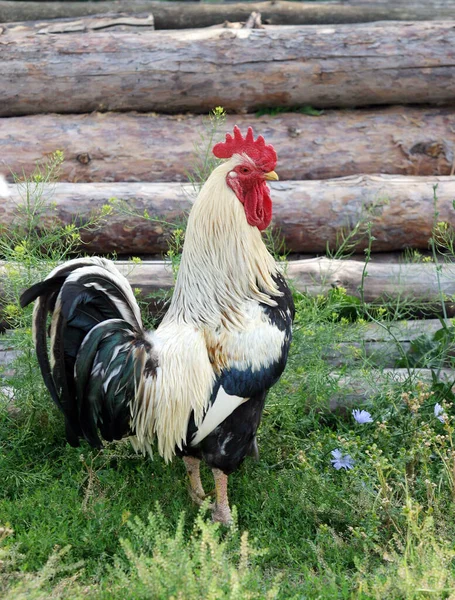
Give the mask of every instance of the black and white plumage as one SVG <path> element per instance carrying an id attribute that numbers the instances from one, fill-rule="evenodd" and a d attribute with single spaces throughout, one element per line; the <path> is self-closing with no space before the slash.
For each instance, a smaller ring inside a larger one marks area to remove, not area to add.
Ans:
<path id="1" fill-rule="evenodd" d="M 227 523 L 231 519 L 227 496 L 227 476 L 239 466 L 247 455 L 257 453 L 256 436 L 268 389 L 278 380 L 285 367 L 289 349 L 294 308 L 291 293 L 262 240 L 259 229 L 248 221 L 262 214 L 255 196 L 253 217 L 248 219 L 236 185 L 229 185 L 229 178 L 245 177 L 243 194 L 248 194 L 247 168 L 255 178 L 256 194 L 264 179 L 276 178 L 275 173 L 258 168 L 247 151 L 235 154 L 212 173 L 195 203 L 189 219 L 181 264 L 171 305 L 163 321 L 155 331 L 144 331 L 138 306 L 129 283 L 110 261 L 100 258 L 75 259 L 58 267 L 44 280 L 24 292 L 21 301 L 23 306 L 35 300 L 33 331 L 41 371 L 52 398 L 64 414 L 68 442 L 75 446 L 82 438 L 95 447 L 102 447 L 102 439 L 110 441 L 129 436 L 134 447 L 145 453 L 156 443 L 160 454 L 168 461 L 176 454 L 184 458 L 190 479 L 192 497 L 201 502 L 204 496 L 199 474 L 199 460 L 203 459 L 213 470 L 216 484 L 214 519 Z M 47 349 L 47 322 L 51 313 L 50 345 Z"/>
<path id="2" fill-rule="evenodd" d="M 261 417 L 267 392 L 279 379 L 286 365 L 291 338 L 294 309 L 292 296 L 282 276 L 277 273 L 275 280 L 282 296 L 274 297 L 278 306 L 271 306 L 260 303 L 256 305 L 257 318 L 261 321 L 259 328 L 265 330 L 258 334 L 263 336 L 262 346 L 268 345 L 272 338 L 279 339 L 280 351 L 269 361 L 264 361 L 258 369 L 252 363 L 240 364 L 236 361 L 228 361 L 224 368 L 218 373 L 212 392 L 208 409 L 200 426 L 196 427 L 192 419 L 189 424 L 187 440 L 182 453 L 202 458 L 213 468 L 217 468 L 228 474 L 236 470 L 247 455 L 257 455 L 256 433 Z M 240 332 L 238 344 L 248 346 L 251 342 L 251 335 Z M 251 344 L 252 351 L 257 352 L 257 345 Z M 237 408 L 231 412 L 232 405 L 236 404 Z M 271 327 L 277 330 L 269 335 Z"/>

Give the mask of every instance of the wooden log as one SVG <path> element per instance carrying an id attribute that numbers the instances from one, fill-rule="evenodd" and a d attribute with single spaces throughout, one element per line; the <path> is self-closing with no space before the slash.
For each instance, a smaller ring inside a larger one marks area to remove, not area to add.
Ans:
<path id="1" fill-rule="evenodd" d="M 440 282 L 435 265 L 426 263 L 377 263 L 373 261 L 365 267 L 364 262 L 350 259 L 342 260 L 324 258 L 290 261 L 287 266 L 286 274 L 291 279 L 298 290 L 311 295 L 326 294 L 331 289 L 338 287 L 345 288 L 348 294 L 359 298 L 363 297 L 365 302 L 377 302 L 381 300 L 399 300 L 403 303 L 430 303 L 439 301 L 441 291 L 450 302 L 455 293 L 455 264 L 440 265 Z"/>
<path id="2" fill-rule="evenodd" d="M 399 347 L 395 342 L 340 342 L 329 348 L 325 349 L 322 354 L 323 359 L 336 368 L 347 366 L 351 368 L 360 368 L 366 364 L 377 367 L 388 368 L 395 368 L 398 362 L 403 358 L 403 354 L 407 355 L 411 348 L 411 343 L 407 341 L 400 341 Z"/>
<path id="3" fill-rule="evenodd" d="M 397 339 L 403 342 L 409 342 L 415 339 L 423 333 L 427 335 L 432 336 L 442 328 L 444 322 L 448 327 L 452 327 L 453 323 L 449 320 L 445 321 L 440 319 L 426 319 L 424 320 L 413 320 L 389 322 L 369 323 L 363 324 L 358 333 L 361 338 L 364 342 L 379 343 L 391 343 Z"/>
<path id="4" fill-rule="evenodd" d="M 20 352 L 11 342 L 8 335 L 0 335 L 0 383 L 3 377 L 11 376 L 13 374 L 12 367 L 12 363 L 17 359 L 20 354 Z M 0 384 L 0 396 L 3 389 Z"/>
<path id="5" fill-rule="evenodd" d="M 426 250 L 432 233 L 434 214 L 433 186 L 437 185 L 437 221 L 445 221 L 455 228 L 453 201 L 455 197 L 455 179 L 451 177 L 417 177 L 361 175 L 332 180 L 275 182 L 271 184 L 274 209 L 273 225 L 283 238 L 288 251 L 295 253 L 318 253 L 337 249 L 342 242 L 342 234 L 350 231 L 359 223 L 363 223 L 352 242 L 356 244 L 356 251 L 360 252 L 367 246 L 366 223 L 372 221 L 373 252 L 391 252 L 409 248 Z M 191 186 L 177 183 L 59 183 L 44 189 L 42 197 L 50 199 L 40 222 L 44 226 L 88 223 L 94 214 L 100 213 L 113 197 L 121 200 L 133 214 L 127 215 L 115 208 L 100 228 L 82 231 L 83 251 L 96 254 L 116 253 L 122 255 L 162 254 L 168 249 L 172 228 L 184 222 L 192 206 L 194 190 Z M 11 196 L 0 205 L 0 227 L 12 228 L 17 218 L 19 206 L 23 200 L 24 191 L 22 185 L 10 185 Z M 144 219 L 144 210 L 154 220 Z"/>
<path id="6" fill-rule="evenodd" d="M 453 177 L 415 177 L 358 175 L 339 179 L 299 182 L 278 182 L 272 186 L 275 211 L 274 225 L 281 231 L 288 249 L 293 252 L 321 253 L 329 249 L 333 251 L 338 249 L 347 233 L 359 225 L 359 234 L 351 238 L 357 253 L 368 247 L 367 222 L 371 222 L 372 246 L 373 252 L 391 252 L 410 248 L 427 250 L 433 231 L 435 216 L 434 193 L 437 197 L 438 222 L 446 221 L 455 228 L 455 214 L 453 208 L 453 201 L 455 197 L 455 181 Z"/>
<path id="7" fill-rule="evenodd" d="M 329 380 L 336 389 L 330 396 L 328 409 L 333 412 L 344 411 L 369 402 L 379 394 L 388 390 L 396 392 L 397 386 L 406 382 L 415 386 L 418 382 L 431 386 L 433 379 L 433 374 L 437 375 L 437 380 L 446 384 L 455 382 L 455 369 L 442 369 L 437 372 L 431 369 L 419 368 L 407 369 L 403 368 L 393 369 L 386 368 L 384 369 L 372 369 L 366 377 L 365 371 L 354 372 L 347 375 L 336 372 L 332 373 Z"/>
<path id="8" fill-rule="evenodd" d="M 41 35 L 6 31 L 0 38 L 2 83 L 0 90 L 0 117 L 51 112 L 66 113 L 83 113 L 97 110 L 178 112 L 182 111 L 205 112 L 220 104 L 230 111 L 245 112 L 267 107 L 291 107 L 305 105 L 319 107 L 345 107 L 405 103 L 452 103 L 455 99 L 455 31 L 451 22 L 392 23 L 322 26 L 269 26 L 265 29 L 214 29 L 178 31 L 124 32 L 89 31 L 82 34 L 63 34 Z"/>
<path id="9" fill-rule="evenodd" d="M 432 339 L 434 334 L 443 327 L 440 319 L 425 319 L 419 320 L 385 322 L 380 325 L 373 323 L 343 326 L 338 337 L 341 341 L 337 341 L 323 350 L 323 359 L 335 367 L 339 367 L 349 365 L 357 368 L 368 360 L 368 364 L 377 367 L 395 368 L 403 358 L 403 354 L 408 354 L 414 341 L 422 335 Z M 452 321 L 447 320 L 447 327 L 453 327 Z"/>
<path id="10" fill-rule="evenodd" d="M 149 14 L 140 14 L 130 15 L 123 13 L 108 13 L 108 14 L 88 16 L 82 16 L 77 19 L 63 19 L 56 21 L 44 21 L 9 23 L 3 25 L 2 30 L 3 33 L 7 32 L 11 34 L 17 33 L 22 34 L 26 33 L 33 34 L 56 34 L 83 33 L 89 31 L 139 31 L 145 29 L 154 30 L 154 24 L 153 15 Z"/>
<path id="11" fill-rule="evenodd" d="M 379 173 L 409 175 L 450 175 L 454 164 L 455 133 L 453 108 L 392 107 L 349 111 L 328 110 L 318 117 L 295 113 L 256 117 L 252 115 L 229 116 L 219 134 L 218 140 L 237 123 L 243 132 L 250 125 L 276 147 L 278 155 L 278 171 L 281 179 L 324 179 L 362 173 L 370 174 Z M 187 173 L 193 170 L 195 162 L 193 143 L 203 129 L 204 118 L 200 116 L 142 114 L 97 113 L 85 115 L 40 115 L 0 119 L 0 171 L 30 174 L 36 163 L 58 149 L 64 151 L 65 161 L 61 168 L 61 180 L 77 182 L 87 181 L 187 181 Z"/>
<path id="12" fill-rule="evenodd" d="M 327 293 L 335 287 L 343 287 L 349 295 L 364 299 L 368 303 L 376 303 L 389 300 L 412 304 L 439 303 L 443 294 L 447 302 L 452 306 L 455 293 L 455 263 L 442 264 L 437 267 L 430 263 L 410 263 L 392 262 L 388 263 L 371 261 L 366 267 L 362 260 L 318 258 L 292 260 L 287 263 L 279 263 L 285 274 L 298 291 L 314 296 Z M 168 261 L 160 261 L 144 261 L 138 264 L 127 261 L 116 261 L 118 267 L 136 289 L 144 296 L 148 296 L 160 290 L 172 288 L 173 278 L 171 266 Z M 7 270 L 0 260 L 0 297 L 5 296 L 2 286 L 7 285 Z"/>
<path id="13" fill-rule="evenodd" d="M 154 15 L 158 29 L 174 29 L 212 26 L 227 21 L 245 21 L 252 11 L 259 11 L 264 22 L 276 25 L 350 23 L 391 20 L 438 20 L 454 18 L 454 3 L 449 0 L 437 3 L 433 1 L 424 3 L 416 2 L 401 4 L 391 0 L 379 3 L 306 3 L 281 1 L 208 4 L 185 2 L 156 2 L 144 0 L 111 0 L 113 1 L 65 2 L 52 1 L 34 2 L 0 1 L 0 22 L 51 19 L 89 15 L 110 12 L 127 12 L 134 13 L 148 11 Z"/>

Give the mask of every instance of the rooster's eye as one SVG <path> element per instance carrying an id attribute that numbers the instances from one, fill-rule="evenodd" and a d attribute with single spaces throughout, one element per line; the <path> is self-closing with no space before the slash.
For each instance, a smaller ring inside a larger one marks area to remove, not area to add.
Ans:
<path id="1" fill-rule="evenodd" d="M 248 174 L 250 171 L 251 170 L 246 167 L 243 167 L 239 170 L 241 170 L 241 173 L 246 174 Z"/>

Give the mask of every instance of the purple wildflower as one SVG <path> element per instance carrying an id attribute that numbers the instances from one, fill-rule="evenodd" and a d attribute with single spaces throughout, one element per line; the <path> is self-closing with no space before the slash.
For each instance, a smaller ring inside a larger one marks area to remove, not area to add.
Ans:
<path id="1" fill-rule="evenodd" d="M 434 416 L 442 423 L 446 422 L 445 421 L 445 413 L 443 407 L 438 403 L 436 403 L 434 407 Z"/>
<path id="2" fill-rule="evenodd" d="M 343 454 L 340 449 L 336 449 L 330 452 L 333 457 L 331 460 L 332 465 L 337 471 L 343 468 L 346 470 L 352 469 L 355 462 L 349 454 Z"/>
<path id="3" fill-rule="evenodd" d="M 362 424 L 369 423 L 373 422 L 373 420 L 370 413 L 369 412 L 364 410 L 354 409 L 352 412 L 352 414 L 357 423 Z"/>

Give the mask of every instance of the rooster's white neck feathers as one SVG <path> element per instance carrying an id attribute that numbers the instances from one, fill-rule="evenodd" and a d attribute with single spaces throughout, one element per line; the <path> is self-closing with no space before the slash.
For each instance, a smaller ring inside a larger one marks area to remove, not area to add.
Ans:
<path id="1" fill-rule="evenodd" d="M 242 316 L 241 305 L 249 299 L 268 304 L 276 305 L 269 295 L 280 295 L 271 276 L 276 273 L 275 261 L 266 248 L 259 230 L 248 224 L 243 206 L 226 182 L 226 177 L 234 167 L 245 161 L 246 156 L 235 156 L 215 169 L 203 187 L 193 207 L 189 218 L 180 268 L 171 305 L 166 318 L 209 327 L 241 325 Z"/>

